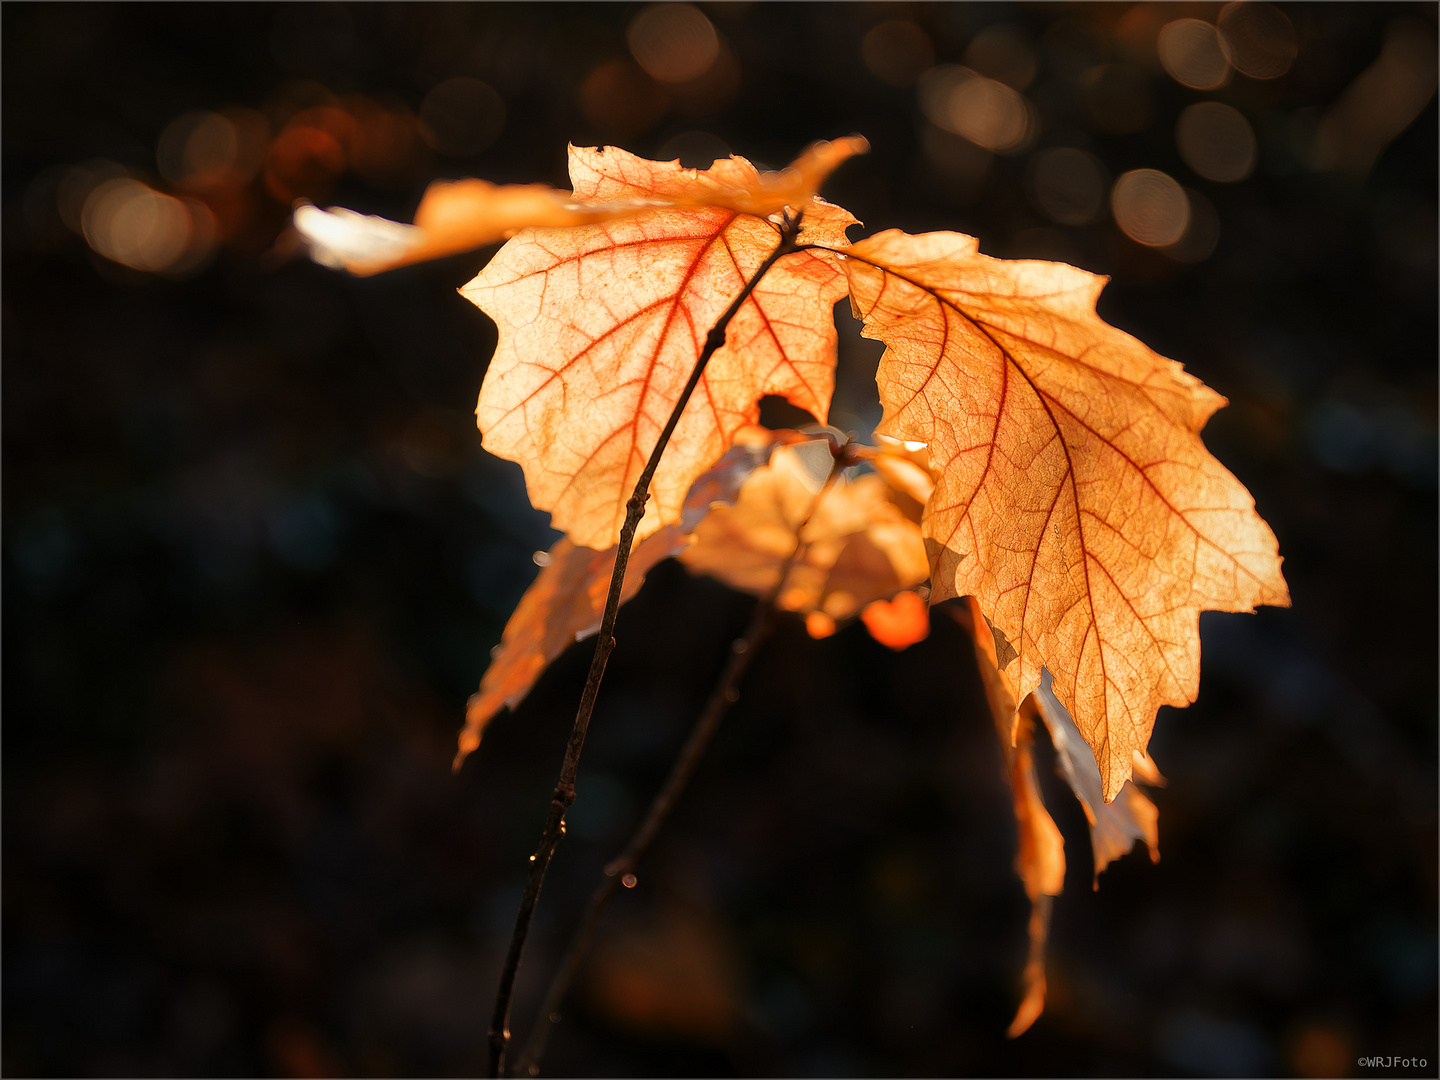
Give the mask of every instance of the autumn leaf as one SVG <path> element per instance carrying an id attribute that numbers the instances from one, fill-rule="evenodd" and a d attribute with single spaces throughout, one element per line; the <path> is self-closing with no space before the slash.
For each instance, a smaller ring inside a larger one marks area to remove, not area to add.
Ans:
<path id="1" fill-rule="evenodd" d="M 1041 796 L 1033 758 L 1033 721 L 1029 711 L 1022 715 L 1018 710 L 1013 684 L 1003 670 L 998 651 L 1000 639 L 990 632 L 974 597 L 966 598 L 969 618 L 960 620 L 969 626 L 987 700 L 1005 758 L 1017 828 L 1016 870 L 1033 908 L 1028 925 L 1029 953 L 1022 978 L 1025 992 L 1007 1034 L 1013 1038 L 1026 1031 L 1043 1012 L 1046 992 L 1045 959 L 1053 898 L 1063 892 L 1065 864 L 1063 839 Z"/>
<path id="2" fill-rule="evenodd" d="M 340 208 L 321 209 L 307 204 L 296 208 L 293 218 L 295 227 L 309 243 L 312 257 L 320 263 L 365 276 L 432 259 L 442 258 L 506 239 L 525 227 L 583 225 L 634 214 L 647 207 L 638 201 L 590 206 L 576 201 L 573 196 L 542 184 L 496 185 L 480 179 L 436 182 L 427 187 L 410 226 Z"/>
<path id="3" fill-rule="evenodd" d="M 559 227 L 589 224 L 625 217 L 662 205 L 675 207 L 722 206 L 762 218 L 789 206 L 803 209 L 828 174 L 848 157 L 869 147 L 861 137 L 852 136 L 832 142 L 819 142 L 808 148 L 792 166 L 775 173 L 757 173 L 752 169 L 722 167 L 675 187 L 667 196 L 646 196 L 589 203 L 543 184 L 497 185 L 478 178 L 432 182 L 423 195 L 412 226 L 335 207 L 324 210 L 308 204 L 297 207 L 292 218 L 296 229 L 307 242 L 316 262 L 363 276 L 452 255 L 507 239 L 525 227 Z"/>
<path id="4" fill-rule="evenodd" d="M 547 666 L 577 640 L 590 635 L 598 629 L 616 560 L 616 547 L 601 551 L 577 546 L 563 537 L 547 553 L 546 564 L 512 613 L 478 691 L 469 700 L 454 767 L 458 769 L 465 757 L 479 746 L 483 729 L 500 708 L 518 706 Z M 683 550 L 691 538 L 673 525 L 649 536 L 632 550 L 626 571 L 621 600 L 631 599 L 644 582 L 646 572 L 658 562 Z"/>
<path id="5" fill-rule="evenodd" d="M 1081 804 L 1089 823 L 1094 860 L 1094 886 L 1098 889 L 1098 876 L 1110 862 L 1129 852 L 1137 840 L 1143 840 L 1148 846 L 1152 863 L 1159 860 L 1158 811 L 1152 801 L 1130 780 L 1124 784 L 1116 798 L 1107 803 L 1103 799 L 1100 773 L 1092 753 L 1067 711 L 1053 693 L 1051 675 L 1047 669 L 1034 695 L 1035 702 L 1048 730 L 1064 777 Z M 1135 769 L 1136 774 L 1152 783 L 1162 779 L 1146 757 Z"/>
<path id="6" fill-rule="evenodd" d="M 1002 663 L 1020 700 L 1038 688 L 1044 668 L 1097 759 L 1105 799 L 1114 798 L 1132 772 L 1134 753 L 1145 749 L 1160 704 L 1184 706 L 1197 696 L 1199 671 L 1198 613 L 1202 610 L 1249 611 L 1259 604 L 1289 604 L 1274 535 L 1256 513 L 1249 492 L 1205 449 L 1198 432 L 1224 399 L 1181 368 L 1100 319 L 1094 306 L 1105 279 L 1062 264 L 998 260 L 979 255 L 975 239 L 949 232 L 910 236 L 892 229 L 845 250 L 852 302 L 867 334 L 888 344 L 876 374 L 885 413 L 879 431 L 893 438 L 926 444 L 938 482 L 925 511 L 924 530 L 932 565 L 932 603 L 956 596 L 975 596 L 993 626 L 1015 650 L 1013 670 Z"/>
<path id="7" fill-rule="evenodd" d="M 597 225 L 522 231 L 461 291 L 498 323 L 499 342 L 481 391 L 476 415 L 488 450 L 522 465 L 531 501 L 577 544 L 603 549 L 617 542 L 629 495 L 716 322 L 781 238 L 777 224 L 734 206 L 765 210 L 782 198 L 804 204 L 801 242 L 840 245 L 852 216 L 813 197 L 813 186 L 859 143 L 842 147 L 818 164 L 802 161 L 784 184 L 769 182 L 744 158 L 728 158 L 701 172 L 639 158 L 617 149 L 571 149 L 570 164 L 576 199 L 589 204 L 652 198 L 680 203 Z M 833 254 L 799 250 L 780 259 L 740 308 L 679 421 L 656 473 L 639 538 L 679 520 L 680 505 L 693 480 L 728 448 L 736 430 L 757 420 L 759 398 L 776 393 L 821 419 L 827 415 L 833 384 L 836 334 L 830 308 L 847 288 Z"/>
<path id="8" fill-rule="evenodd" d="M 695 529 L 695 541 L 679 558 L 689 570 L 710 575 L 741 591 L 763 596 L 774 590 L 799 538 L 802 546 L 777 597 L 777 607 L 804 615 L 821 614 L 812 628 L 833 630 L 834 621 L 852 618 L 872 600 L 884 599 L 926 580 L 929 568 L 918 527 L 893 501 L 885 481 L 875 472 L 854 479 L 838 476 L 817 502 L 831 463 L 830 442 L 824 439 L 782 447 L 746 482 L 733 506 L 717 506 Z"/>
<path id="9" fill-rule="evenodd" d="M 1009 1030 L 1011 1038 L 1028 1029 L 1043 1011 L 1045 996 L 1045 956 L 1052 903 L 1063 889 L 1065 863 L 1062 839 L 1042 800 L 1034 767 L 1033 752 L 1034 725 L 1038 716 L 1050 733 L 1062 774 L 1085 811 L 1090 826 L 1096 889 L 1100 872 L 1112 861 L 1131 850 L 1136 840 L 1146 841 L 1153 861 L 1158 861 L 1158 810 L 1132 781 L 1127 781 L 1116 798 L 1107 804 L 1101 794 L 1101 776 L 1093 755 L 1069 716 L 1051 690 L 1051 674 L 1046 670 L 1040 687 L 1018 707 L 1013 683 L 1003 669 L 1009 647 L 1002 635 L 989 626 L 975 598 L 969 596 L 963 613 L 952 607 L 944 608 L 970 630 L 982 683 L 1006 760 L 1016 817 L 1018 837 L 1016 868 L 1033 906 L 1029 924 L 1030 950 L 1024 975 L 1025 995 Z M 1135 773 L 1151 783 L 1164 783 L 1149 756 L 1136 756 Z"/>
<path id="10" fill-rule="evenodd" d="M 616 547 L 600 551 L 574 545 L 568 538 L 561 538 L 542 559 L 542 569 L 511 614 L 476 694 L 470 697 L 453 767 L 458 769 L 466 756 L 478 747 L 485 727 L 502 707 L 517 707 L 546 668 L 573 643 L 598 631 L 616 558 Z M 737 432 L 736 445 L 694 483 L 684 506 L 681 525 L 666 527 L 637 544 L 630 556 L 621 595 L 622 604 L 637 594 L 649 570 L 659 561 L 683 551 L 691 542 L 690 531 L 716 503 L 733 502 L 746 478 L 766 462 L 777 443 L 793 436 L 752 427 Z"/>

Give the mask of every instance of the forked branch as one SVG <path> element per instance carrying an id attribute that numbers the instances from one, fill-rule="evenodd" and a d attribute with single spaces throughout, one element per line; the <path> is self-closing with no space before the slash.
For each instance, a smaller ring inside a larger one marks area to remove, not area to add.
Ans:
<path id="1" fill-rule="evenodd" d="M 757 603 L 745 634 L 732 642 L 729 657 L 688 738 L 661 787 L 623 851 L 604 868 L 602 881 L 593 894 L 551 983 L 513 1074 L 536 1076 L 550 1031 L 560 1019 L 559 1010 L 590 947 L 600 918 L 620 884 L 634 885 L 632 874 L 689 781 L 728 709 L 738 698 L 738 687 L 761 644 L 769 634 L 776 602 L 789 577 L 791 569 L 804 551 L 803 531 L 841 470 L 854 463 L 848 444 L 832 446 L 832 469 L 796 531 L 795 546 L 782 564 L 774 587 Z"/>
<path id="2" fill-rule="evenodd" d="M 504 1076 L 509 1036 L 508 1026 L 513 990 L 530 924 L 550 859 L 564 832 L 564 816 L 575 800 L 574 785 L 579 760 L 604 671 L 615 644 L 613 633 L 631 549 L 649 497 L 649 488 L 664 451 L 711 357 L 724 343 L 728 325 L 761 280 L 780 258 L 795 251 L 801 216 L 785 214 L 780 224 L 780 242 L 754 273 L 708 333 L 703 348 L 628 501 L 606 603 L 591 664 L 539 846 L 531 857 L 528 876 L 502 971 L 489 1032 L 488 1077 Z"/>

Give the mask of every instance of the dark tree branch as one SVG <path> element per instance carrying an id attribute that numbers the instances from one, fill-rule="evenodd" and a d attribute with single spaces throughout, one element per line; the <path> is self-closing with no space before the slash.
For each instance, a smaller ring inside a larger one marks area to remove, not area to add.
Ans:
<path id="1" fill-rule="evenodd" d="M 796 532 L 796 544 L 782 565 L 775 586 L 757 603 L 745 634 L 732 642 L 729 657 L 690 734 L 667 777 L 623 851 L 605 867 L 603 879 L 592 896 L 552 982 L 515 1069 L 515 1075 L 536 1076 L 550 1031 L 560 1021 L 560 1008 L 589 949 L 600 918 L 620 884 L 634 885 L 632 874 L 689 781 L 727 711 L 739 697 L 738 686 L 769 631 L 776 601 L 805 545 L 800 536 L 841 469 L 853 463 L 847 446 L 832 445 L 832 466 L 826 480 Z"/>
<path id="2" fill-rule="evenodd" d="M 514 985 L 531 921 L 551 857 L 564 832 L 564 816 L 575 800 L 574 782 L 583 745 L 608 658 L 615 645 L 613 634 L 631 547 L 649 497 L 649 486 L 670 438 L 711 357 L 724 344 L 726 327 L 764 276 L 780 258 L 795 251 L 801 216 L 783 218 L 778 247 L 763 261 L 707 335 L 703 349 L 627 503 L 606 604 L 591 665 L 537 852 L 530 857 L 529 873 L 502 972 L 489 1032 L 488 1077 L 499 1077 L 505 1074 L 505 1057 L 509 1040 L 508 1026 Z"/>

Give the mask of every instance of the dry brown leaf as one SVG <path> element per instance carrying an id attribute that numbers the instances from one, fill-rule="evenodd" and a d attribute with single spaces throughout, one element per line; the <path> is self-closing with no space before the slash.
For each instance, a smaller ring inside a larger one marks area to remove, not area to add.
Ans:
<path id="1" fill-rule="evenodd" d="M 516 708 L 545 669 L 574 642 L 598 631 L 615 563 L 616 547 L 601 551 L 580 547 L 563 537 L 549 550 L 541 570 L 512 613 L 477 692 L 469 700 L 454 767 L 478 747 L 484 728 L 502 707 Z M 623 604 L 637 593 L 647 573 L 657 562 L 681 552 L 691 543 L 690 530 L 714 504 L 733 501 L 747 477 L 763 464 L 776 444 L 795 436 L 788 432 L 773 433 L 753 426 L 737 432 L 736 445 L 695 483 L 685 503 L 682 526 L 668 526 L 637 544 L 630 555 L 621 594 Z"/>
<path id="2" fill-rule="evenodd" d="M 777 599 L 778 607 L 803 614 L 820 613 L 811 631 L 833 632 L 834 620 L 854 617 L 866 604 L 922 582 L 929 572 L 919 528 L 895 505 L 883 480 L 873 473 L 852 480 L 840 475 L 816 503 L 831 463 L 829 440 L 817 440 L 776 449 L 768 466 L 756 470 L 742 488 L 734 506 L 718 506 L 695 529 L 695 542 L 680 558 L 691 571 L 708 574 L 742 591 L 764 596 L 776 587 L 782 568 L 795 548 L 797 529 L 804 544 Z"/>
<path id="3" fill-rule="evenodd" d="M 479 746 L 483 729 L 502 706 L 516 707 L 548 665 L 576 641 L 598 630 L 615 564 L 616 547 L 599 551 L 574 545 L 564 537 L 549 550 L 547 563 L 520 601 L 506 625 L 502 638 L 478 690 L 469 700 L 454 767 L 458 768 L 466 756 Z M 627 564 L 622 603 L 639 591 L 648 570 L 661 560 L 681 552 L 691 539 L 677 526 L 663 529 L 635 546 Z"/>
<path id="4" fill-rule="evenodd" d="M 998 661 L 998 636 L 987 632 L 987 625 L 975 597 L 967 597 L 975 653 L 992 716 L 1006 759 L 1017 826 L 1017 853 L 1015 867 L 1033 907 L 1028 927 L 1030 949 L 1022 979 L 1026 990 L 1007 1034 L 1013 1038 L 1027 1030 L 1043 1011 L 1046 991 L 1045 956 L 1053 898 L 1063 891 L 1065 864 L 1063 840 L 1041 797 L 1033 760 L 1033 713 L 1017 711 L 1014 687 Z"/>
<path id="5" fill-rule="evenodd" d="M 780 197 L 744 158 L 724 159 L 703 172 L 639 158 L 617 149 L 572 149 L 570 163 L 576 199 L 590 204 L 650 198 L 698 203 L 660 208 L 601 224 L 563 229 L 529 229 L 512 239 L 462 292 L 497 322 L 500 340 L 481 390 L 477 416 L 488 450 L 523 465 L 531 501 L 576 543 L 601 549 L 616 543 L 629 495 L 717 320 L 780 240 L 778 226 L 763 217 L 699 200 L 732 201 L 764 210 Z M 681 500 L 696 477 L 728 448 L 736 430 L 757 420 L 759 398 L 774 393 L 818 417 L 826 416 L 832 391 L 836 336 L 830 307 L 845 291 L 844 277 L 828 252 L 799 251 L 781 258 L 742 305 L 681 418 L 651 484 L 652 495 L 638 537 L 679 521 Z M 843 245 L 844 229 L 855 221 L 847 212 L 806 196 L 797 181 L 786 180 L 782 197 L 806 203 L 802 241 Z M 796 168 L 810 186 L 823 178 L 819 166 Z M 843 155 L 838 151 L 825 162 L 832 168 Z"/>
<path id="6" fill-rule="evenodd" d="M 1152 801 L 1132 781 L 1127 781 L 1115 799 L 1108 803 L 1103 800 L 1100 774 L 1093 755 L 1067 711 L 1053 693 L 1048 669 L 1034 695 L 1034 699 L 1051 737 L 1063 775 L 1084 809 L 1089 824 L 1094 858 L 1094 886 L 1098 889 L 1098 877 L 1108 864 L 1131 850 L 1136 840 L 1143 840 L 1148 846 L 1152 863 L 1159 860 L 1158 811 Z M 1158 770 L 1149 774 L 1159 780 Z M 1136 774 L 1141 777 L 1142 770 L 1137 766 Z M 1144 761 L 1154 770 L 1147 756 Z"/>
<path id="7" fill-rule="evenodd" d="M 1025 996 L 1009 1031 L 1012 1037 L 1026 1030 L 1043 1011 L 1045 992 L 1045 952 L 1053 897 L 1062 891 L 1065 865 L 1062 840 L 1041 798 L 1033 764 L 1033 725 L 1038 714 L 1051 736 L 1063 774 L 1084 810 L 1090 825 L 1096 879 L 1108 863 L 1131 850 L 1136 839 L 1146 840 L 1153 861 L 1158 861 L 1158 810 L 1132 781 L 1127 781 L 1114 801 L 1103 801 L 1100 773 L 1088 745 L 1052 691 L 1050 672 L 1044 672 L 1041 685 L 1018 709 L 1014 687 L 1001 662 L 1008 647 L 1003 635 L 990 628 L 975 598 L 966 597 L 969 619 L 960 619 L 971 631 L 982 682 L 1002 746 L 1006 753 L 1019 834 L 1016 868 L 1032 902 L 1029 957 L 1024 974 Z M 1136 758 L 1136 772 L 1164 783 L 1147 754 Z"/>
<path id="8" fill-rule="evenodd" d="M 1105 279 L 1062 264 L 998 260 L 979 255 L 975 239 L 948 232 L 911 236 L 892 230 L 862 241 L 845 251 L 852 302 L 867 334 L 888 344 L 876 375 L 886 413 L 880 431 L 893 438 L 928 444 L 931 468 L 941 477 L 927 507 L 924 530 L 932 561 L 932 600 L 975 595 L 990 622 L 1016 651 L 1013 669 L 1002 663 L 1020 699 L 1034 691 L 1047 667 L 1055 674 L 1055 689 L 1096 754 L 1105 798 L 1113 798 L 1131 775 L 1135 750 L 1145 750 L 1159 705 L 1183 706 L 1196 698 L 1199 672 L 1198 614 L 1202 610 L 1251 611 L 1257 604 L 1289 604 L 1275 539 L 1244 487 L 1205 449 L 1198 432 L 1225 400 L 1181 368 L 1098 318 L 1094 305 Z"/>
<path id="9" fill-rule="evenodd" d="M 1053 900 L 1063 889 L 1065 866 L 1062 837 L 1041 798 L 1033 760 L 1030 720 L 1026 716 L 1021 722 L 1019 742 L 1013 747 L 1010 778 L 1017 825 L 1018 847 L 1015 866 L 1033 907 L 1028 925 L 1029 953 L 1022 977 L 1025 993 L 1006 1034 L 1013 1039 L 1026 1031 L 1043 1012 L 1046 992 L 1045 958 Z"/>

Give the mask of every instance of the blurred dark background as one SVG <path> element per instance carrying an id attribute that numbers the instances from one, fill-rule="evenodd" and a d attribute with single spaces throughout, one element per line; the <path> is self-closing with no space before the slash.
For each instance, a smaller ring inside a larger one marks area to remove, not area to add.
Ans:
<path id="1" fill-rule="evenodd" d="M 783 624 L 632 890 L 619 896 L 545 1063 L 550 1075 L 1435 1075 L 1437 1056 L 1436 5 L 408 5 L 7 5 L 3 5 L 4 1071 L 7 1075 L 415 1075 L 478 1072 L 499 962 L 583 677 L 589 646 L 571 649 L 514 715 L 502 714 L 458 777 L 448 770 L 465 702 L 552 532 L 526 501 L 518 467 L 485 454 L 471 416 L 495 331 L 457 292 L 488 251 L 359 281 L 310 264 L 285 228 L 297 197 L 407 220 L 430 179 L 469 176 L 566 186 L 565 145 L 606 143 L 699 167 L 730 151 L 778 168 L 813 139 L 863 132 L 874 151 L 844 166 L 825 191 L 875 229 L 963 230 L 993 256 L 1058 258 L 1113 277 L 1100 311 L 1231 398 L 1205 435 L 1278 533 L 1294 608 L 1204 617 L 1201 700 L 1161 714 L 1151 749 L 1170 785 L 1158 792 L 1162 862 L 1131 853 L 1093 891 L 1084 814 L 1042 757 L 1047 796 L 1068 843 L 1069 884 L 1055 907 L 1047 1012 L 1020 1040 L 1002 1037 L 1018 998 L 1028 906 L 1014 872 L 1012 810 L 966 637 L 938 614 L 929 640 L 895 655 L 853 626 L 820 643 Z M 668 563 L 623 613 L 566 840 L 550 873 L 520 983 L 514 1026 L 522 1039 L 566 931 L 667 767 L 753 602 Z M 843 306 L 837 425 L 865 432 L 876 422 L 876 342 L 862 341 Z M 1359 1055 L 1424 1056 L 1426 1069 L 1359 1069 Z"/>

